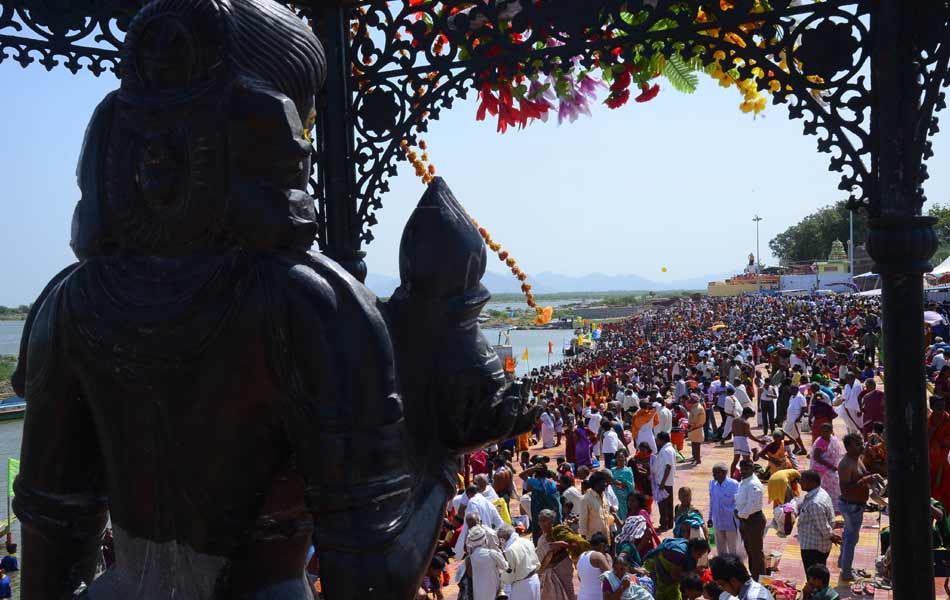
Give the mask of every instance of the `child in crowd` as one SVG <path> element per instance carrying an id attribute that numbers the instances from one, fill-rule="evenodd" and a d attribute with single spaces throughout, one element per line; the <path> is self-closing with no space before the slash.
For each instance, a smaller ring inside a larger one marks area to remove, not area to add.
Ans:
<path id="1" fill-rule="evenodd" d="M 697 600 L 703 597 L 703 584 L 701 578 L 697 575 L 693 573 L 685 574 L 680 581 L 680 588 L 682 596 L 685 600 Z"/>
<path id="2" fill-rule="evenodd" d="M 807 584 L 803 590 L 803 595 L 806 600 L 839 600 L 840 596 L 837 591 L 830 587 L 830 573 L 826 566 L 820 564 L 816 564 L 809 567 L 806 572 Z"/>
<path id="3" fill-rule="evenodd" d="M 723 591 L 713 580 L 704 584 L 702 597 L 706 600 L 733 600 L 735 597 Z"/>
<path id="4" fill-rule="evenodd" d="M 638 446 L 638 450 L 632 459 L 628 460 L 628 465 L 633 469 L 634 475 L 635 489 L 646 497 L 647 504 L 646 508 L 648 512 L 652 512 L 653 501 L 652 488 L 652 475 L 650 466 L 652 453 L 650 445 L 645 442 L 641 442 Z"/>

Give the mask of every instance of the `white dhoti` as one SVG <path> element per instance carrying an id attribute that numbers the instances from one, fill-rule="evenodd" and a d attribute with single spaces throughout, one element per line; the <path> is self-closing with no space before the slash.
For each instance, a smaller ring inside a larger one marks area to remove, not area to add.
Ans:
<path id="1" fill-rule="evenodd" d="M 642 443 L 646 443 L 651 449 L 654 454 L 657 452 L 657 448 L 654 435 L 651 427 L 645 426 L 638 431 L 636 442 L 638 447 Z"/>
<path id="2" fill-rule="evenodd" d="M 727 417 L 723 427 L 723 432 L 722 436 L 725 438 L 732 434 L 733 417 L 729 416 L 731 417 Z"/>
<path id="3" fill-rule="evenodd" d="M 715 529 L 715 537 L 717 552 L 718 555 L 727 554 L 734 554 L 744 558 L 745 550 L 738 530 L 723 530 Z"/>
<path id="4" fill-rule="evenodd" d="M 509 600 L 540 600 L 541 596 L 541 589 L 539 576 L 535 574 L 526 579 L 513 583 L 507 591 L 509 596 Z"/>

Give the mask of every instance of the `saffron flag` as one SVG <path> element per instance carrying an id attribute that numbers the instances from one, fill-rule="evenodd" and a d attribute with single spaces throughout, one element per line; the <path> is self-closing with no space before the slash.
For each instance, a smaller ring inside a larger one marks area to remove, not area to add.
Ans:
<path id="1" fill-rule="evenodd" d="M 19 472 L 20 466 L 20 460 L 13 458 L 8 458 L 8 467 L 7 471 L 8 487 L 8 496 L 12 498 L 14 495 L 13 486 L 13 482 Z"/>
<path id="2" fill-rule="evenodd" d="M 553 354 L 553 344 L 550 340 L 548 343 L 548 354 Z"/>
<path id="3" fill-rule="evenodd" d="M 529 360 L 529 357 L 528 348 L 526 347 L 524 352 L 522 356 L 522 360 L 527 361 Z"/>

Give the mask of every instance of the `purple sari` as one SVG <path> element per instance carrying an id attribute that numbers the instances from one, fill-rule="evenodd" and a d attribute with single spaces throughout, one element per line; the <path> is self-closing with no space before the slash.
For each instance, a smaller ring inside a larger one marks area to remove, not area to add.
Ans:
<path id="1" fill-rule="evenodd" d="M 592 464 L 591 459 L 592 443 L 587 429 L 583 427 L 579 427 L 576 432 L 577 433 L 576 446 L 576 466 L 591 466 Z"/>

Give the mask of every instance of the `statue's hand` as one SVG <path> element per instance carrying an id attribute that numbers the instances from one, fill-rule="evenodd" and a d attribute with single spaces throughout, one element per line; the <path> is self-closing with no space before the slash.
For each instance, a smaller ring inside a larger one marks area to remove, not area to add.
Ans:
<path id="1" fill-rule="evenodd" d="M 400 385 L 413 438 L 437 452 L 451 455 L 474 450 L 530 430 L 540 413 L 529 400 L 528 386 L 520 384 L 507 385 L 500 360 L 477 326 L 477 316 L 491 297 L 480 282 L 487 261 L 484 242 L 469 217 L 443 181 L 437 177 L 429 187 L 407 223 L 400 248 L 401 284 L 386 306 L 399 368 Z"/>

